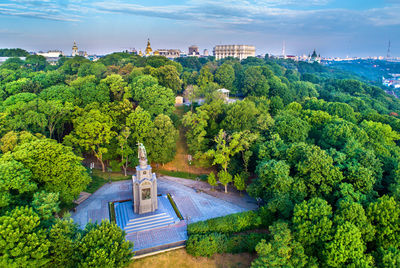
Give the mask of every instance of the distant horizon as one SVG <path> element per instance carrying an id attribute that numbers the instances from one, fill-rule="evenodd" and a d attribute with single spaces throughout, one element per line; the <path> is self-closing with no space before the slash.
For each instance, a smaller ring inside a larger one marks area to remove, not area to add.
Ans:
<path id="1" fill-rule="evenodd" d="M 174 1 L 160 0 L 149 1 L 139 0 L 133 4 L 127 0 L 96 1 L 68 0 L 63 1 L 51 0 L 5 0 L 0 5 L 0 47 L 12 48 L 17 47 L 36 52 L 59 49 L 69 55 L 75 39 L 79 49 L 89 53 L 101 55 L 135 48 L 139 51 L 144 49 L 149 37 L 154 49 L 163 48 L 175 48 L 186 51 L 189 45 L 198 45 L 201 52 L 206 48 L 211 55 L 213 46 L 220 44 L 247 44 L 256 46 L 256 54 L 266 54 L 281 55 L 284 41 L 287 55 L 308 55 L 315 49 L 323 57 L 371 57 L 386 56 L 389 39 L 391 43 L 391 57 L 400 57 L 400 18 L 400 2 L 396 0 L 233 0 L 210 1 L 192 0 L 178 0 Z"/>
<path id="2" fill-rule="evenodd" d="M 114 53 L 124 52 L 126 51 L 130 52 L 132 49 L 136 49 L 137 52 L 141 51 L 144 52 L 145 48 L 139 49 L 132 47 L 126 49 L 120 50 L 114 50 L 110 49 L 106 50 L 96 49 L 101 52 L 97 53 L 92 53 L 89 49 L 89 51 L 82 48 L 77 44 L 79 51 L 83 51 L 87 52 L 88 56 L 96 55 L 97 56 L 103 56 L 108 55 Z M 59 48 L 47 49 L 31 50 L 21 47 L 0 47 L 0 49 L 18 49 L 16 48 L 22 49 L 30 53 L 45 53 L 49 51 L 59 51 L 63 52 L 64 56 L 71 56 L 72 49 L 72 45 L 71 48 L 66 50 L 60 49 Z M 386 58 L 386 55 L 382 54 L 383 55 L 365 55 L 361 56 L 359 55 L 355 55 L 335 56 L 323 55 L 316 50 L 317 54 L 321 54 L 321 58 L 369 58 L 382 57 Z M 153 51 L 160 49 L 179 49 L 182 53 L 187 53 L 190 45 L 186 48 L 170 47 L 154 47 L 151 44 Z M 282 53 L 276 53 L 276 54 L 267 51 L 263 53 L 258 53 L 258 51 L 263 50 L 256 47 L 256 56 L 264 55 L 269 54 L 273 56 L 282 56 Z M 296 56 L 300 57 L 305 55 L 307 56 L 313 53 L 314 48 L 307 53 L 299 54 L 295 54 L 288 52 L 284 54 L 287 56 Z M 204 49 L 208 49 L 209 56 L 213 56 L 213 47 L 209 48 L 203 48 L 199 47 L 199 52 L 202 57 Z M 400 56 L 390 55 L 390 58 L 400 58 Z M 226 44 L 224 45 L 237 45 L 239 44 Z M 196 45 L 195 43 L 191 45 Z"/>

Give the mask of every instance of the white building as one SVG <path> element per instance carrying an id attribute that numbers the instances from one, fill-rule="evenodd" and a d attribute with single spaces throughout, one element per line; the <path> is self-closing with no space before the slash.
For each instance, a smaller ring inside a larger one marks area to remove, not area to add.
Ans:
<path id="1" fill-rule="evenodd" d="M 182 52 L 178 49 L 159 49 L 155 51 L 154 54 L 155 55 L 163 56 L 167 58 L 172 59 L 180 57 L 181 53 Z"/>
<path id="2" fill-rule="evenodd" d="M 59 50 L 50 50 L 46 52 L 41 52 L 41 51 L 37 53 L 36 54 L 40 56 L 43 56 L 47 58 L 56 58 L 61 56 L 59 55 L 63 56 L 63 52 Z"/>
<path id="3" fill-rule="evenodd" d="M 213 53 L 216 58 L 216 60 L 222 59 L 228 57 L 232 57 L 240 59 L 240 60 L 245 59 L 248 57 L 255 57 L 255 46 L 247 45 L 218 45 L 214 47 L 213 52 Z"/>

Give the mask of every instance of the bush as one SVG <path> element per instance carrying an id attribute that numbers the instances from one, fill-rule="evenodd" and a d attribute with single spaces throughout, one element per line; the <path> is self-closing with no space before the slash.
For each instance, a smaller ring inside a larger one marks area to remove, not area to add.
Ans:
<path id="1" fill-rule="evenodd" d="M 194 256 L 203 256 L 210 257 L 216 253 L 222 253 L 226 251 L 225 246 L 227 238 L 228 237 L 224 234 L 213 233 L 208 235 L 193 235 L 188 238 L 186 245 L 186 249 L 188 253 Z"/>
<path id="2" fill-rule="evenodd" d="M 238 213 L 216 218 L 211 219 L 204 221 L 193 223 L 188 225 L 188 235 L 197 234 L 205 234 L 214 232 L 225 233 L 235 233 L 270 225 L 271 219 L 267 210 L 263 208 L 260 209 L 255 211 L 249 211 Z"/>
<path id="3" fill-rule="evenodd" d="M 203 256 L 210 257 L 217 253 L 232 253 L 251 252 L 255 252 L 255 248 L 258 243 L 263 239 L 268 239 L 268 234 L 257 233 L 241 234 L 232 235 L 217 233 L 210 233 L 205 235 L 197 234 L 189 236 L 186 246 L 186 249 L 188 253 L 194 256 Z"/>
<path id="4" fill-rule="evenodd" d="M 123 165 L 119 162 L 115 160 L 111 160 L 113 161 L 110 161 L 110 164 L 112 172 L 120 172 L 121 170 L 121 166 Z"/>

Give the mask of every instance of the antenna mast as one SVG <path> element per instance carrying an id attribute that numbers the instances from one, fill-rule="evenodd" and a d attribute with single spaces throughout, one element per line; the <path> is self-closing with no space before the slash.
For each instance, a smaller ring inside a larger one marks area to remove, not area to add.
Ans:
<path id="1" fill-rule="evenodd" d="M 390 53 L 391 43 L 389 39 L 387 54 L 387 59 L 391 58 L 390 57 Z"/>

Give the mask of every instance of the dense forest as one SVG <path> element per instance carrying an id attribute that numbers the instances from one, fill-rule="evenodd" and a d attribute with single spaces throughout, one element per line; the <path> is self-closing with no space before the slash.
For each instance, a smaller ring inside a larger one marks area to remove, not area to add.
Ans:
<path id="1" fill-rule="evenodd" d="M 126 53 L 113 53 L 93 62 L 81 57 L 61 58 L 56 65 L 49 65 L 44 57 L 32 55 L 23 60 L 11 58 L 0 66 L 0 170 L 0 246 L 0 265 L 7 266 L 124 267 L 131 257 L 132 245 L 124 240 L 123 232 L 115 225 L 107 222 L 90 224 L 82 231 L 63 213 L 81 191 L 85 190 L 91 179 L 81 162 L 84 157 L 95 157 L 104 172 L 107 165 L 125 170 L 136 165 L 136 144 L 141 141 L 148 149 L 150 162 L 163 164 L 173 160 L 179 127 L 183 125 L 189 152 L 194 156 L 196 165 L 217 168 L 207 178 L 211 185 L 223 184 L 226 192 L 233 186 L 260 201 L 262 207 L 256 211 L 189 226 L 188 253 L 207 256 L 224 252 L 257 251 L 258 257 L 253 263 L 253 267 L 399 267 L 400 261 L 400 152 L 397 142 L 400 138 L 400 101 L 386 93 L 379 87 L 362 82 L 354 75 L 317 64 L 267 58 L 248 58 L 241 61 L 230 57 L 217 61 L 212 57 L 202 58 L 193 57 L 179 58 L 174 61 L 159 56 L 141 57 Z M 174 112 L 176 95 L 182 95 L 191 102 L 181 120 Z M 221 87 L 229 89 L 233 100 L 227 101 L 218 91 Z"/>

